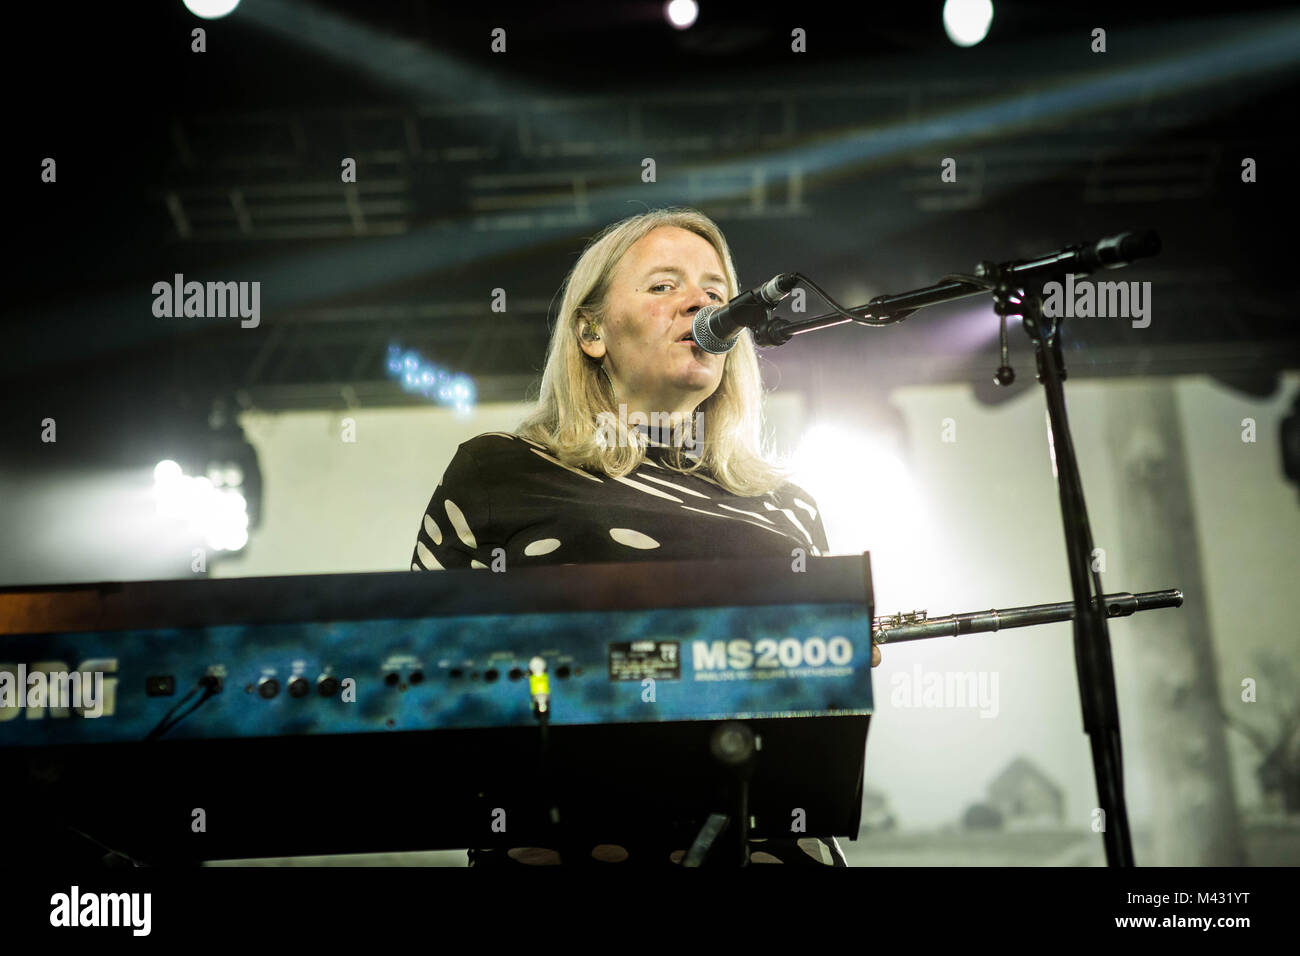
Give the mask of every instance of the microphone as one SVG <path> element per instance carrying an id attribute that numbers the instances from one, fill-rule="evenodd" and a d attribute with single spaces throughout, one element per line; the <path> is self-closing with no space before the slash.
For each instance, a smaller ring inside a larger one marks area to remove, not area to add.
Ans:
<path id="1" fill-rule="evenodd" d="M 801 278 L 798 273 L 782 273 L 756 289 L 748 290 L 726 304 L 705 306 L 696 313 L 692 327 L 692 337 L 697 345 L 706 352 L 722 355 L 736 346 L 741 329 L 752 326 L 765 319 L 770 309 L 790 294 Z"/>
<path id="2" fill-rule="evenodd" d="M 1074 259 L 1089 273 L 1102 268 L 1112 269 L 1125 266 L 1137 258 L 1157 255 L 1161 249 L 1161 242 L 1157 233 L 1151 230 L 1140 231 L 1129 231 L 1076 248 Z"/>

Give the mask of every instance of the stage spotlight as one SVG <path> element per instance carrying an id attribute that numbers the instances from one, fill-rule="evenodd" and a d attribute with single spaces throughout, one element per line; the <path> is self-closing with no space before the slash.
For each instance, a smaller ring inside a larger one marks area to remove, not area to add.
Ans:
<path id="1" fill-rule="evenodd" d="M 404 350 L 396 345 L 390 345 L 387 366 L 391 377 L 400 381 L 404 390 L 420 394 L 441 404 L 454 406 L 458 413 L 467 414 L 476 401 L 476 387 L 472 378 L 462 373 L 450 373 L 445 369 L 427 361 L 415 350 Z"/>
<path id="2" fill-rule="evenodd" d="M 207 477 L 215 487 L 238 488 L 243 485 L 243 472 L 237 462 L 218 462 L 214 461 L 209 463 L 207 470 Z"/>
<path id="3" fill-rule="evenodd" d="M 158 460 L 153 470 L 153 494 L 158 514 L 171 519 L 186 529 L 186 533 L 203 541 L 211 552 L 238 552 L 248 544 L 250 531 L 260 525 L 262 497 L 262 475 L 256 453 L 235 419 L 229 400 L 215 399 L 206 417 L 185 419 L 168 427 L 162 439 L 152 443 L 151 452 Z"/>
<path id="4" fill-rule="evenodd" d="M 942 16 L 944 27 L 949 39 L 957 46 L 970 47 L 982 41 L 987 35 L 993 15 L 993 7 L 990 0 L 945 0 Z"/>
<path id="5" fill-rule="evenodd" d="M 664 6 L 665 16 L 673 27 L 680 30 L 687 29 L 695 23 L 698 15 L 698 4 L 693 0 L 671 0 Z"/>
<path id="6" fill-rule="evenodd" d="M 155 466 L 154 473 L 155 485 L 161 485 L 171 483 L 182 475 L 182 470 L 178 463 L 169 459 L 161 461 Z"/>
<path id="7" fill-rule="evenodd" d="M 241 0 L 183 0 L 185 7 L 193 14 L 204 19 L 216 19 L 229 15 L 238 5 Z"/>
<path id="8" fill-rule="evenodd" d="M 218 551 L 238 551 L 247 544 L 249 519 L 246 498 L 232 488 L 217 488 L 209 478 L 185 475 L 176 461 L 165 460 L 158 463 L 154 470 L 155 481 L 153 492 L 159 514 L 185 523 L 203 537 L 208 547 Z"/>

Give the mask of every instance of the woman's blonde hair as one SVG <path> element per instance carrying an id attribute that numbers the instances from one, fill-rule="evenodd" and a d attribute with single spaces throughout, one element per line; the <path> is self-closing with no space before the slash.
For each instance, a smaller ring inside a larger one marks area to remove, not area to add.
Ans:
<path id="1" fill-rule="evenodd" d="M 719 226 L 694 208 L 674 207 L 639 214 L 608 226 L 590 241 L 566 279 L 558 315 L 552 330 L 536 408 L 517 426 L 515 433 L 547 446 L 561 462 L 617 477 L 628 474 L 641 464 L 645 455 L 637 433 L 620 421 L 612 384 L 599 363 L 581 349 L 578 327 L 592 324 L 603 328 L 614 271 L 626 252 L 638 241 L 656 228 L 671 226 L 693 232 L 712 244 L 724 268 L 728 301 L 738 293 L 738 283 L 729 248 Z M 749 330 L 742 331 L 734 348 L 726 354 L 720 382 L 715 392 L 698 406 L 695 413 L 703 418 L 702 436 L 695 436 L 698 459 L 694 462 L 677 452 L 668 459 L 677 471 L 689 474 L 701 469 L 734 495 L 757 496 L 775 490 L 790 479 L 788 467 L 773 460 L 762 433 L 763 392 L 756 351 Z M 612 430 L 619 440 L 608 441 Z"/>

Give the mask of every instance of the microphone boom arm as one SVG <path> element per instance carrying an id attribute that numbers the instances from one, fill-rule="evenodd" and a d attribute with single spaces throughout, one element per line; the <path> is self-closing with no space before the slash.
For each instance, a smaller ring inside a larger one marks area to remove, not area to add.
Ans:
<path id="1" fill-rule="evenodd" d="M 1001 263 L 983 262 L 977 265 L 973 275 L 946 274 L 939 283 L 905 293 L 878 296 L 862 306 L 846 310 L 808 278 L 797 273 L 801 282 L 813 288 L 835 311 L 797 321 L 771 316 L 751 328 L 756 345 L 771 347 L 784 344 L 796 335 L 853 321 L 863 325 L 884 326 L 899 322 L 921 308 L 994 290 L 997 284 L 991 277 L 998 276 L 1018 287 L 1027 287 L 1030 282 L 1044 282 L 1066 272 L 1085 276 L 1100 269 L 1120 268 L 1137 258 L 1158 254 L 1161 247 L 1159 236 L 1150 230 L 1143 232 L 1127 232 L 1095 241 L 1076 244 L 1030 259 Z"/>

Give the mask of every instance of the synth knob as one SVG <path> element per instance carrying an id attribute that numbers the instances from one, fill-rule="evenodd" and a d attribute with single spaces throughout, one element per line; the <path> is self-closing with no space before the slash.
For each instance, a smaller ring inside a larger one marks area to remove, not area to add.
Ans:
<path id="1" fill-rule="evenodd" d="M 259 682 L 257 690 L 258 694 L 265 699 L 271 699 L 278 695 L 280 688 L 279 682 L 273 677 L 263 677 Z"/>
<path id="2" fill-rule="evenodd" d="M 318 680 L 317 685 L 317 689 L 320 696 L 327 697 L 332 697 L 338 690 L 340 685 L 338 679 L 330 675 L 322 675 Z"/>
<path id="3" fill-rule="evenodd" d="M 288 691 L 291 697 L 298 698 L 305 697 L 310 691 L 310 686 L 308 681 L 303 676 L 295 676 L 288 682 Z"/>

